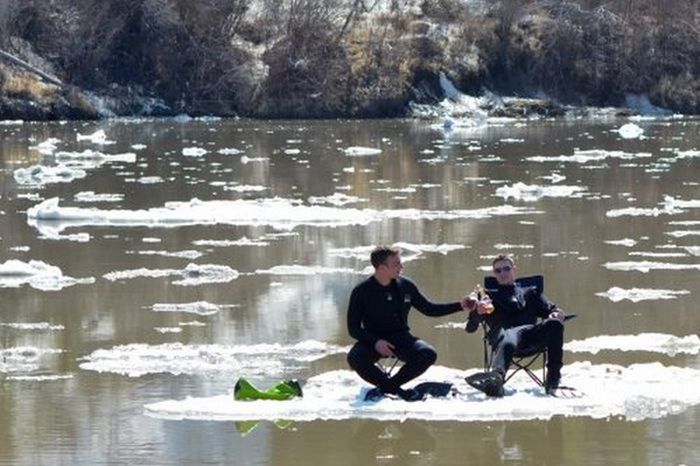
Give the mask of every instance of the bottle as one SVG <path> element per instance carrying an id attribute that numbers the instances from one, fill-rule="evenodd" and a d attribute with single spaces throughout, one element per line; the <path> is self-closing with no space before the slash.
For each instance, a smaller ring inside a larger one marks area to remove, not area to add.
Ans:
<path id="1" fill-rule="evenodd" d="M 479 301 L 481 301 L 485 299 L 489 301 L 485 303 L 485 308 L 486 314 L 490 314 L 494 311 L 494 307 L 492 302 L 490 298 L 486 292 L 480 284 L 478 284 L 475 289 L 476 294 Z"/>

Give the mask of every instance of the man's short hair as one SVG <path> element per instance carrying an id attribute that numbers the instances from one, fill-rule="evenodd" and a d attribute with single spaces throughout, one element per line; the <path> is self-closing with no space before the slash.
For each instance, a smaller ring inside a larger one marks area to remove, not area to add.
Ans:
<path id="1" fill-rule="evenodd" d="M 493 260 L 491 266 L 492 264 L 492 268 L 496 263 L 503 261 L 508 261 L 512 267 L 514 265 L 514 261 L 511 255 L 502 253 L 496 256 Z"/>
<path id="2" fill-rule="evenodd" d="M 371 252 L 370 259 L 372 264 L 374 268 L 378 268 L 381 264 L 385 264 L 388 258 L 391 256 L 400 255 L 400 251 L 397 247 L 382 246 L 378 246 Z"/>

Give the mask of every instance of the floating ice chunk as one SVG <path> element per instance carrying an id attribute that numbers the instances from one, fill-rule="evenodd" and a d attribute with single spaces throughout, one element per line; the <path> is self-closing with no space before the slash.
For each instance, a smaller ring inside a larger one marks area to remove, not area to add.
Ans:
<path id="1" fill-rule="evenodd" d="M 193 286 L 212 283 L 225 283 L 238 278 L 239 272 L 227 266 L 207 264 L 208 265 L 199 265 L 191 263 L 184 269 L 151 269 L 143 268 L 131 270 L 118 271 L 110 272 L 104 275 L 105 279 L 113 281 L 132 279 L 140 277 L 157 278 L 161 278 L 171 276 L 178 276 L 183 277 L 179 280 L 172 282 L 174 285 L 189 286 Z"/>
<path id="2" fill-rule="evenodd" d="M 344 153 L 348 156 L 371 156 L 380 154 L 382 152 L 381 149 L 368 147 L 358 146 L 351 146 L 343 149 Z"/>
<path id="3" fill-rule="evenodd" d="M 643 333 L 636 335 L 604 335 L 592 337 L 582 340 L 575 340 L 565 344 L 563 349 L 573 352 L 586 352 L 595 354 L 603 350 L 626 351 L 645 351 L 661 353 L 673 356 L 680 354 L 688 354 L 697 355 L 700 351 L 700 338 L 696 335 L 690 335 L 683 337 L 658 333 Z"/>
<path id="4" fill-rule="evenodd" d="M 584 164 L 593 161 L 602 161 L 611 158 L 626 160 L 630 160 L 638 158 L 648 158 L 652 157 L 652 153 L 629 153 L 621 151 L 611 151 L 598 149 L 588 150 L 581 150 L 575 149 L 573 155 L 567 156 L 538 156 L 528 157 L 524 160 L 535 162 L 568 162 Z"/>
<path id="5" fill-rule="evenodd" d="M 127 254 L 148 255 L 161 256 L 165 257 L 182 258 L 192 260 L 202 257 L 204 253 L 194 250 L 172 251 L 146 250 L 141 250 L 139 251 L 127 251 Z"/>
<path id="6" fill-rule="evenodd" d="M 453 251 L 464 249 L 467 248 L 463 245 L 459 244 L 419 244 L 403 242 L 398 242 L 393 244 L 393 246 L 398 248 L 404 252 L 406 251 L 416 253 L 437 253 L 445 255 Z"/>
<path id="7" fill-rule="evenodd" d="M 700 150 L 694 150 L 678 151 L 677 149 L 676 154 L 677 158 L 681 159 L 684 158 L 689 158 L 700 157 Z"/>
<path id="8" fill-rule="evenodd" d="M 85 226 L 128 226 L 175 227 L 187 225 L 210 225 L 219 224 L 259 226 L 268 225 L 281 230 L 290 230 L 299 225 L 330 227 L 353 225 L 364 225 L 389 218 L 399 218 L 409 220 L 432 220 L 441 219 L 450 220 L 470 218 L 489 218 L 495 216 L 537 214 L 542 212 L 527 208 L 504 205 L 471 210 L 425 211 L 415 209 L 401 209 L 380 211 L 369 209 L 357 209 L 302 205 L 299 201 L 277 198 L 225 201 L 202 201 L 195 199 L 188 202 L 169 202 L 163 207 L 144 210 L 107 210 L 94 208 L 60 207 L 58 198 L 50 198 L 28 209 L 27 214 L 30 225 L 35 226 L 41 231 L 49 230 L 53 235 L 68 227 Z"/>
<path id="9" fill-rule="evenodd" d="M 688 252 L 690 254 L 694 256 L 700 256 L 700 246 L 686 246 L 685 248 Z"/>
<path id="10" fill-rule="evenodd" d="M 224 148 L 216 150 L 218 151 L 216 152 L 223 155 L 237 155 L 242 153 L 244 152 L 240 150 L 235 148 Z"/>
<path id="11" fill-rule="evenodd" d="M 208 151 L 205 149 L 197 147 L 188 147 L 182 149 L 182 155 L 192 157 L 200 157 L 206 154 Z"/>
<path id="12" fill-rule="evenodd" d="M 61 140 L 56 138 L 50 138 L 38 144 L 38 145 L 30 148 L 35 149 L 42 154 L 47 155 L 52 154 L 57 148 L 57 144 L 61 142 Z"/>
<path id="13" fill-rule="evenodd" d="M 624 238 L 626 239 L 616 240 L 608 240 L 604 241 L 606 244 L 617 245 L 628 247 L 634 247 L 637 243 L 637 241 L 633 239 L 629 238 Z"/>
<path id="14" fill-rule="evenodd" d="M 619 133 L 622 138 L 627 139 L 635 139 L 639 138 L 643 135 L 644 131 L 643 129 L 634 123 L 627 123 L 622 126 L 615 131 Z"/>
<path id="15" fill-rule="evenodd" d="M 162 177 L 158 176 L 144 176 L 137 179 L 136 182 L 142 184 L 157 184 L 162 183 L 165 181 Z"/>
<path id="16" fill-rule="evenodd" d="M 359 274 L 361 272 L 348 268 L 337 268 L 318 266 L 290 265 L 280 265 L 265 269 L 259 269 L 255 271 L 256 274 L 277 275 L 309 275 Z"/>
<path id="17" fill-rule="evenodd" d="M 632 207 L 620 209 L 613 209 L 606 212 L 606 217 L 635 216 L 648 216 L 671 215 L 682 213 L 684 208 L 695 207 L 693 201 L 687 201 L 677 200 L 670 196 L 665 196 L 662 208 L 644 208 Z M 697 205 L 700 206 L 700 201 Z"/>
<path id="18" fill-rule="evenodd" d="M 700 236 L 700 230 L 676 230 L 672 231 L 666 232 L 667 235 L 672 236 L 676 238 L 678 238 L 690 236 Z"/>
<path id="19" fill-rule="evenodd" d="M 296 148 L 288 148 L 283 150 L 286 155 L 296 155 L 301 153 L 301 150 Z"/>
<path id="20" fill-rule="evenodd" d="M 259 192 L 264 191 L 269 189 L 268 187 L 259 185 L 235 185 L 233 186 L 224 186 L 224 191 L 242 192 Z"/>
<path id="21" fill-rule="evenodd" d="M 504 186 L 497 188 L 496 195 L 502 197 L 506 200 L 511 197 L 517 200 L 530 201 L 536 201 L 546 197 L 572 197 L 585 192 L 585 188 L 578 186 L 570 186 L 562 185 L 550 186 L 528 185 L 518 182 L 511 186 Z"/>
<path id="22" fill-rule="evenodd" d="M 337 193 L 337 192 L 329 196 L 312 196 L 308 198 L 309 204 L 313 205 L 322 204 L 328 204 L 339 207 L 344 205 L 363 202 L 367 202 L 367 199 L 360 198 L 355 196 L 351 196 L 343 193 Z"/>
<path id="23" fill-rule="evenodd" d="M 206 301 L 196 301 L 198 302 L 184 303 L 156 303 L 150 308 L 155 312 L 178 312 L 189 313 L 204 316 L 210 316 L 218 313 L 222 310 L 237 307 L 237 305 L 222 305 L 210 303 Z"/>
<path id="24" fill-rule="evenodd" d="M 236 375 L 245 374 L 249 376 L 261 375 L 283 374 L 288 364 L 296 368 L 300 362 L 311 362 L 334 354 L 345 353 L 349 348 L 316 341 L 304 341 L 293 345 L 265 344 L 229 346 L 223 345 L 186 345 L 179 343 L 172 343 L 159 345 L 135 344 L 114 347 L 110 349 L 99 349 L 81 359 L 80 368 L 84 370 L 113 373 L 134 377 L 155 373 L 188 374 L 227 374 Z"/>
<path id="25" fill-rule="evenodd" d="M 501 243 L 497 243 L 499 244 L 494 244 L 493 248 L 497 250 L 501 250 L 522 249 L 534 249 L 534 245 L 526 244 L 515 244 Z"/>
<path id="26" fill-rule="evenodd" d="M 13 259 L 0 264 L 0 287 L 11 287 L 15 288 L 27 284 L 33 288 L 45 291 L 54 291 L 78 284 L 89 284 L 94 282 L 94 278 L 77 279 L 63 275 L 62 271 L 58 267 L 49 265 L 44 262 L 35 260 L 31 260 L 27 263 L 22 261 Z"/>
<path id="27" fill-rule="evenodd" d="M 64 380 L 68 380 L 73 378 L 73 374 L 55 374 L 53 375 L 12 375 L 5 377 L 5 380 L 23 381 L 38 382 L 55 381 Z"/>
<path id="28" fill-rule="evenodd" d="M 645 289 L 640 288 L 624 289 L 617 287 L 611 287 L 606 292 L 596 293 L 597 296 L 605 297 L 614 302 L 618 302 L 624 300 L 628 300 L 636 303 L 637 302 L 648 300 L 663 300 L 676 299 L 680 295 L 690 294 L 690 292 L 686 290 Z"/>
<path id="29" fill-rule="evenodd" d="M 124 198 L 124 194 L 110 193 L 105 193 L 97 194 L 92 191 L 82 191 L 74 195 L 74 200 L 77 202 L 121 202 Z"/>
<path id="30" fill-rule="evenodd" d="M 0 323 L 0 326 L 2 326 L 18 330 L 33 331 L 58 331 L 66 329 L 63 325 L 54 325 L 47 322 L 27 323 L 11 323 Z"/>
<path id="31" fill-rule="evenodd" d="M 700 264 L 662 263 L 664 262 L 644 261 L 639 262 L 629 261 L 622 261 L 618 262 L 607 262 L 602 265 L 609 270 L 624 271 L 638 271 L 643 273 L 647 273 L 652 270 L 700 270 Z"/>
<path id="32" fill-rule="evenodd" d="M 0 125 L 5 126 L 9 126 L 20 125 L 24 124 L 24 120 L 18 120 L 20 119 L 16 120 L 0 120 Z"/>
<path id="33" fill-rule="evenodd" d="M 27 372 L 39 369 L 39 360 L 45 356 L 63 353 L 63 350 L 55 349 L 38 348 L 31 346 L 22 346 L 0 349 L 0 373 L 4 374 L 22 372 Z"/>
<path id="34" fill-rule="evenodd" d="M 542 420 L 556 416 L 604 419 L 621 416 L 631 421 L 658 418 L 677 414 L 700 403 L 700 393 L 696 388 L 700 382 L 700 371 L 688 368 L 666 367 L 658 363 L 632 365 L 628 367 L 606 364 L 594 365 L 589 362 L 577 362 L 563 367 L 563 375 L 566 384 L 577 388 L 579 396 L 553 399 L 532 388 L 532 381 L 520 372 L 506 386 L 507 397 L 494 400 L 468 386 L 462 377 L 482 369 L 465 370 L 433 366 L 414 382 L 439 380 L 452 383 L 456 391 L 455 395 L 442 398 L 431 398 L 419 403 L 409 403 L 401 400 L 385 399 L 378 402 L 366 402 L 362 400 L 370 387 L 350 370 L 335 370 L 310 377 L 303 386 L 304 396 L 281 402 L 268 400 L 250 401 L 234 401 L 231 393 L 201 398 L 189 397 L 177 400 L 166 400 L 145 405 L 145 413 L 150 416 L 176 420 L 191 419 L 225 421 L 238 420 L 266 420 L 284 419 L 294 421 L 367 419 L 404 421 L 410 419 L 453 421 Z"/>
<path id="35" fill-rule="evenodd" d="M 14 171 L 14 175 L 15 181 L 21 185 L 42 185 L 54 183 L 69 183 L 78 178 L 84 178 L 87 174 L 84 170 L 80 169 L 70 168 L 62 164 L 52 167 L 39 165 L 35 165 L 27 168 L 20 168 Z"/>
<path id="36" fill-rule="evenodd" d="M 240 159 L 241 163 L 245 164 L 259 162 L 265 162 L 269 161 L 269 158 L 265 157 L 252 157 L 242 156 Z"/>
<path id="37" fill-rule="evenodd" d="M 142 150 L 147 148 L 147 145 L 143 144 L 132 144 L 130 147 L 135 150 Z"/>
<path id="38" fill-rule="evenodd" d="M 182 328 L 178 327 L 154 327 L 154 330 L 159 333 L 163 334 L 174 333 L 180 333 L 182 332 Z"/>
<path id="39" fill-rule="evenodd" d="M 115 141 L 108 140 L 106 134 L 104 130 L 98 130 L 91 134 L 86 135 L 82 134 L 76 134 L 77 141 L 87 141 L 95 144 L 104 145 L 108 145 L 115 144 Z"/>
<path id="40" fill-rule="evenodd" d="M 270 243 L 267 241 L 250 239 L 244 236 L 237 240 L 196 240 L 191 243 L 197 246 L 227 247 L 234 246 L 268 246 Z"/>

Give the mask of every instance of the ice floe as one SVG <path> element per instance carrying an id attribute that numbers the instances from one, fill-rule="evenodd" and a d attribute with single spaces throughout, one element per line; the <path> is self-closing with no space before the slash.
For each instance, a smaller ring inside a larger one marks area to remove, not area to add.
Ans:
<path id="1" fill-rule="evenodd" d="M 93 191 L 82 191 L 74 195 L 74 200 L 77 202 L 83 202 L 87 203 L 94 202 L 121 202 L 124 198 L 124 194 L 110 193 L 100 193 L 98 194 Z"/>
<path id="2" fill-rule="evenodd" d="M 700 338 L 696 335 L 690 335 L 682 337 L 659 333 L 642 333 L 635 335 L 600 335 L 581 340 L 570 341 L 565 344 L 564 349 L 573 352 L 585 352 L 595 354 L 603 350 L 622 351 L 641 351 L 661 353 L 673 356 L 680 354 L 686 354 L 697 355 L 700 351 Z"/>
<path id="3" fill-rule="evenodd" d="M 280 265 L 265 269 L 259 269 L 255 271 L 256 274 L 271 275 L 300 275 L 304 276 L 319 275 L 352 274 L 360 274 L 364 271 L 359 271 L 349 268 L 342 268 L 318 266 L 292 265 Z"/>
<path id="4" fill-rule="evenodd" d="M 210 316 L 216 314 L 225 309 L 236 307 L 238 305 L 225 305 L 215 304 L 205 301 L 196 301 L 198 302 L 182 303 L 157 303 L 150 307 L 153 312 L 178 312 L 194 314 L 202 316 Z"/>
<path id="5" fill-rule="evenodd" d="M 650 153 L 630 153 L 622 151 L 611 151 L 599 149 L 583 150 L 575 149 L 573 155 L 549 156 L 534 156 L 525 158 L 525 160 L 533 162 L 564 162 L 584 164 L 590 162 L 596 162 L 603 161 L 609 158 L 627 160 L 631 160 L 639 158 L 649 158 L 653 155 Z"/>
<path id="6" fill-rule="evenodd" d="M 40 359 L 48 355 L 62 354 L 64 350 L 56 349 L 39 348 L 31 346 L 20 346 L 0 349 L 0 374 L 11 374 L 19 372 L 30 372 L 40 368 Z"/>
<path id="7" fill-rule="evenodd" d="M 262 247 L 270 245 L 269 241 L 250 239 L 244 236 L 239 239 L 235 240 L 196 240 L 191 243 L 197 246 L 224 247 L 239 246 L 243 246 Z"/>
<path id="8" fill-rule="evenodd" d="M 583 187 L 579 186 L 574 186 L 556 185 L 550 186 L 528 185 L 522 182 L 518 182 L 510 186 L 502 186 L 496 189 L 496 196 L 502 197 L 506 200 L 512 197 L 517 200 L 528 201 L 536 201 L 546 197 L 578 197 L 587 190 Z"/>
<path id="9" fill-rule="evenodd" d="M 700 270 L 700 264 L 664 263 L 666 262 L 646 261 L 641 261 L 637 262 L 633 261 L 620 261 L 616 262 L 607 262 L 602 265 L 609 270 L 624 271 L 636 271 L 646 273 L 652 270 Z"/>
<path id="10" fill-rule="evenodd" d="M 609 240 L 603 241 L 607 244 L 616 245 L 627 247 L 634 247 L 637 243 L 637 241 L 633 239 L 629 238 L 623 238 L 625 239 L 617 240 Z"/>
<path id="11" fill-rule="evenodd" d="M 17 183 L 21 185 L 42 185 L 56 183 L 69 183 L 76 179 L 83 178 L 87 175 L 86 170 L 71 168 L 62 164 L 54 166 L 35 165 L 27 168 L 19 168 L 14 171 L 14 178 Z"/>
<path id="12" fill-rule="evenodd" d="M 15 288 L 27 284 L 33 288 L 45 291 L 54 291 L 78 284 L 89 284 L 94 283 L 94 278 L 84 278 L 78 279 L 63 275 L 63 273 L 60 268 L 48 264 L 42 261 L 32 260 L 28 262 L 12 259 L 0 264 L 0 287 L 10 287 Z"/>
<path id="13" fill-rule="evenodd" d="M 104 275 L 104 278 L 111 281 L 116 281 L 127 280 L 141 277 L 154 278 L 159 278 L 171 276 L 179 276 L 182 278 L 171 283 L 175 285 L 188 286 L 194 286 L 213 283 L 225 283 L 238 278 L 239 272 L 228 266 L 211 264 L 201 265 L 190 263 L 183 269 L 150 269 L 144 268 L 110 272 Z"/>
<path id="14" fill-rule="evenodd" d="M 126 251 L 126 254 L 147 255 L 160 256 L 165 257 L 182 258 L 192 260 L 202 257 L 204 253 L 194 250 L 173 251 L 153 250 L 140 250 L 138 251 Z"/>
<path id="15" fill-rule="evenodd" d="M 686 290 L 647 289 L 639 288 L 625 289 L 618 287 L 611 287 L 605 292 L 596 293 L 597 296 L 605 297 L 614 302 L 618 302 L 624 300 L 628 300 L 636 303 L 637 302 L 648 300 L 663 300 L 676 299 L 680 295 L 690 294 L 690 292 Z"/>
<path id="16" fill-rule="evenodd" d="M 616 130 L 615 131 L 619 133 L 622 138 L 627 139 L 634 139 L 641 138 L 645 131 L 635 123 L 626 123 Z"/>
<path id="17" fill-rule="evenodd" d="M 103 145 L 108 145 L 115 144 L 115 141 L 108 140 L 106 134 L 104 130 L 98 130 L 93 133 L 89 134 L 76 134 L 77 141 L 86 141 L 94 144 Z"/>
<path id="18" fill-rule="evenodd" d="M 549 419 L 555 416 L 600 418 L 619 416 L 631 421 L 674 415 L 700 403 L 700 392 L 696 388 L 700 382 L 700 370 L 664 366 L 658 363 L 624 366 L 578 362 L 563 367 L 563 377 L 567 384 L 576 388 L 578 397 L 548 397 L 521 372 L 506 385 L 506 396 L 498 399 L 490 398 L 468 386 L 462 378 L 475 370 L 462 371 L 438 366 L 432 367 L 416 381 L 445 381 L 453 383 L 458 393 L 444 398 L 429 398 L 422 402 L 409 403 L 400 400 L 384 399 L 377 402 L 366 402 L 362 400 L 369 387 L 349 370 L 338 370 L 320 374 L 309 379 L 303 385 L 304 397 L 283 401 L 235 401 L 231 393 L 208 397 L 192 397 L 176 400 L 166 400 L 145 405 L 145 414 L 154 417 L 179 420 L 188 419 L 226 421 L 237 420 L 271 420 L 282 419 L 294 421 L 363 419 L 396 420 L 418 419 L 436 421 L 480 421 Z"/>
<path id="19" fill-rule="evenodd" d="M 91 226 L 130 226 L 175 227 L 189 225 L 210 225 L 219 224 L 261 226 L 267 225 L 280 230 L 290 230 L 301 225 L 324 227 L 333 227 L 355 225 L 365 225 L 386 219 L 431 220 L 483 219 L 498 216 L 537 214 L 542 212 L 530 208 L 504 205 L 468 210 L 454 210 L 436 211 L 413 209 L 377 210 L 304 205 L 300 201 L 278 198 L 244 200 L 203 201 L 196 199 L 186 202 L 168 202 L 164 206 L 143 210 L 106 209 L 73 207 L 60 207 L 58 198 L 50 198 L 28 209 L 27 214 L 29 224 L 41 230 L 48 229 L 54 235 L 68 227 Z"/>
<path id="20" fill-rule="evenodd" d="M 382 152 L 381 149 L 369 147 L 357 146 L 351 146 L 341 150 L 348 156 L 371 156 L 380 154 Z"/>
<path id="21" fill-rule="evenodd" d="M 2 322 L 0 326 L 14 329 L 18 330 L 29 331 L 58 331 L 66 329 L 63 325 L 54 325 L 47 322 L 26 323 L 14 322 Z"/>
<path id="22" fill-rule="evenodd" d="M 208 151 L 205 149 L 197 147 L 187 147 L 182 149 L 182 155 L 190 157 L 200 157 L 206 154 Z"/>
<path id="23" fill-rule="evenodd" d="M 81 369 L 105 373 L 112 373 L 134 377 L 157 373 L 182 374 L 229 374 L 268 375 L 275 374 L 282 375 L 287 371 L 298 368 L 300 364 L 314 361 L 333 354 L 344 353 L 350 348 L 311 340 L 285 345 L 276 343 L 272 344 L 238 345 L 187 345 L 180 343 L 170 343 L 158 345 L 134 344 L 118 346 L 108 349 L 99 349 L 79 360 Z"/>

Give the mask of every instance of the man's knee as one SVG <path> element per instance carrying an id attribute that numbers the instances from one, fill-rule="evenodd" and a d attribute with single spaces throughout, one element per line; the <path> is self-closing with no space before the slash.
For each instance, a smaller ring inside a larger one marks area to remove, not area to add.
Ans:
<path id="1" fill-rule="evenodd" d="M 431 347 L 426 347 L 419 352 L 419 356 L 422 361 L 427 365 L 431 365 L 435 363 L 437 359 L 437 353 L 435 349 Z"/>
<path id="2" fill-rule="evenodd" d="M 349 366 L 354 369 L 362 365 L 368 363 L 373 363 L 370 353 L 363 346 L 359 344 L 355 344 L 349 351 L 346 358 Z"/>
<path id="3" fill-rule="evenodd" d="M 564 326 L 563 322 L 558 319 L 551 318 L 544 320 L 543 324 L 549 333 L 553 335 L 563 335 L 564 330 Z"/>

